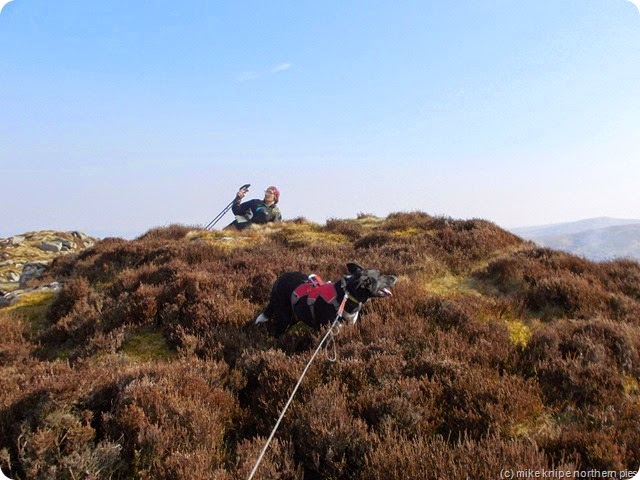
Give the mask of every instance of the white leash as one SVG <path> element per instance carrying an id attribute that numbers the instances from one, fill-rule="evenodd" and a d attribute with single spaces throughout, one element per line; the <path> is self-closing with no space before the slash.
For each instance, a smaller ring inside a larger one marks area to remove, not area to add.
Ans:
<path id="1" fill-rule="evenodd" d="M 255 474 L 279 426 L 301 383 L 316 356 L 322 347 L 327 338 L 333 333 L 335 327 L 338 323 L 339 319 L 342 315 L 347 298 L 346 294 L 339 308 L 336 318 L 333 323 L 319 344 L 302 373 L 278 419 L 265 445 L 262 450 L 256 463 L 247 480 L 251 480 Z"/>

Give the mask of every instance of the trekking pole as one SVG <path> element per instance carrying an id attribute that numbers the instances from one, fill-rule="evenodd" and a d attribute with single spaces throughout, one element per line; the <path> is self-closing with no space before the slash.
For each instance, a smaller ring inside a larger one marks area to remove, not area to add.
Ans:
<path id="1" fill-rule="evenodd" d="M 227 205 L 208 225 L 204 228 L 204 230 L 208 230 L 212 228 L 232 207 L 233 205 L 233 201 Z"/>
<path id="2" fill-rule="evenodd" d="M 235 200 L 235 199 L 227 205 L 211 222 L 204 227 L 204 230 L 210 230 L 232 207 Z M 248 191 L 250 184 L 246 184 L 239 188 L 241 189 L 238 190 L 244 190 Z"/>

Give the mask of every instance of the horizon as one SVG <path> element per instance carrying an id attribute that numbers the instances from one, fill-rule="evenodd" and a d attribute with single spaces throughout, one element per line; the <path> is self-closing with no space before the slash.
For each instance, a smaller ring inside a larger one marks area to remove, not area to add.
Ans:
<path id="1" fill-rule="evenodd" d="M 565 222 L 537 225 L 528 225 L 516 227 L 506 227 L 496 224 L 498 227 L 511 232 L 523 238 L 530 238 L 541 235 L 535 231 L 547 228 L 562 227 L 569 227 L 580 224 L 590 222 L 596 222 L 600 220 L 608 220 L 615 223 L 604 227 L 598 226 L 580 230 L 580 232 L 603 230 L 610 228 L 640 225 L 640 219 L 625 219 L 609 217 L 592 217 L 569 222 Z M 115 231 L 107 230 L 101 231 L 97 230 L 85 231 L 78 229 L 60 230 L 53 228 L 43 228 L 34 230 L 19 232 L 15 232 L 8 235 L 0 235 L 0 239 L 27 234 L 45 231 L 64 231 L 68 232 L 77 231 L 99 239 L 103 239 L 109 237 L 122 238 L 126 240 L 131 240 L 140 236 L 155 228 L 164 228 L 174 225 L 178 225 L 197 228 L 201 228 L 205 225 L 195 224 L 164 224 L 162 225 L 150 226 L 140 231 L 128 230 L 130 231 Z M 323 225 L 327 222 L 317 222 L 307 219 L 308 221 Z M 413 213 L 411 212 L 390 212 L 390 214 L 401 213 Z M 224 218 L 230 220 L 231 217 L 226 216 Z M 466 219 L 460 219 L 452 218 L 455 220 L 468 220 Z M 377 217 L 382 219 L 387 218 L 386 217 Z M 212 230 L 218 230 L 217 226 Z M 333 219 L 328 217 L 327 221 Z M 222 225 L 227 225 L 224 221 Z"/>
<path id="2" fill-rule="evenodd" d="M 72 1 L 12 0 L 0 9 L 0 167 L 4 196 L 9 199 L 0 228 L 0 238 L 43 229 L 138 235 L 153 227 L 173 224 L 204 225 L 228 204 L 241 184 L 252 183 L 248 198 L 257 198 L 268 185 L 277 185 L 282 193 L 280 206 L 285 219 L 303 217 L 320 224 L 331 218 L 355 218 L 360 212 L 384 217 L 393 212 L 415 211 L 461 219 L 482 218 L 508 229 L 572 222 L 599 217 L 640 219 L 640 163 L 635 159 L 640 128 L 640 11 L 630 0 L 508 2 L 504 0 L 460 1 L 443 5 L 432 1 L 303 4 L 294 2 L 260 5 L 240 1 L 227 6 L 198 1 L 172 3 L 165 1 L 90 3 Z M 230 213 L 219 226 L 231 222 Z"/>

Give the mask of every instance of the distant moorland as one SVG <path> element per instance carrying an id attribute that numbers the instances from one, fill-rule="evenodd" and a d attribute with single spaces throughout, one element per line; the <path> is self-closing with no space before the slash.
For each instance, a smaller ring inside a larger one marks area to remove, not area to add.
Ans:
<path id="1" fill-rule="evenodd" d="M 581 221 L 542 226 L 511 229 L 512 232 L 524 238 L 546 247 L 562 250 L 596 261 L 610 260 L 617 258 L 628 258 L 640 260 L 640 220 L 618 219 L 601 217 Z"/>

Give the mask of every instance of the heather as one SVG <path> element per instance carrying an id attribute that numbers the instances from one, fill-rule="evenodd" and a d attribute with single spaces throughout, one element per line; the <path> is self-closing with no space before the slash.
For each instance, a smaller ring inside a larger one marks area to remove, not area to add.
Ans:
<path id="1" fill-rule="evenodd" d="M 501 468 L 635 470 L 640 464 L 640 264 L 629 260 L 594 263 L 568 254 L 534 246 L 484 220 L 458 220 L 411 211 L 380 218 L 332 219 L 322 226 L 301 218 L 244 232 L 208 232 L 180 225 L 152 229 L 134 241 L 106 238 L 87 250 L 57 258 L 45 277 L 32 283 L 64 280 L 60 293 L 0 310 L 0 374 L 4 388 L 0 393 L 0 463 L 11 478 L 172 479 L 246 479 L 285 402 L 322 334 L 297 325 L 278 338 L 251 322 L 266 304 L 273 281 L 284 271 L 299 270 L 335 280 L 345 273 L 348 260 L 398 276 L 393 297 L 369 302 L 356 326 L 344 326 L 335 340 L 336 359 L 332 350 L 320 355 L 311 367 L 255 477 L 264 479 L 449 478 L 498 478 Z"/>

